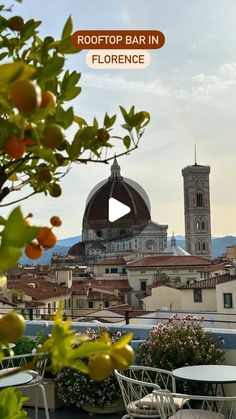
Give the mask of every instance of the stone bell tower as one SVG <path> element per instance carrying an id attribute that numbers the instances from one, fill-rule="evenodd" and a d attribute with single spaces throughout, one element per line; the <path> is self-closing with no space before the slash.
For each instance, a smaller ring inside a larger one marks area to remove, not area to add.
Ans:
<path id="1" fill-rule="evenodd" d="M 185 167 L 182 171 L 184 186 L 184 203 L 185 225 L 185 233 L 186 251 L 193 255 L 209 258 L 212 258 L 211 239 L 211 228 L 210 205 L 210 189 L 209 182 L 210 166 L 204 166 L 196 163 L 194 165 Z"/>

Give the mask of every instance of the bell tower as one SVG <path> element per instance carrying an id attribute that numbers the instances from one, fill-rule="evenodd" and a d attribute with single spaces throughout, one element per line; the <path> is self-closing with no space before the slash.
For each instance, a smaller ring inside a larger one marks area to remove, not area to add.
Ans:
<path id="1" fill-rule="evenodd" d="M 211 228 L 210 205 L 210 189 L 209 182 L 210 166 L 204 166 L 196 163 L 194 165 L 183 168 L 182 171 L 184 186 L 184 203 L 185 225 L 185 233 L 186 251 L 193 255 L 209 258 L 212 258 L 211 239 Z"/>

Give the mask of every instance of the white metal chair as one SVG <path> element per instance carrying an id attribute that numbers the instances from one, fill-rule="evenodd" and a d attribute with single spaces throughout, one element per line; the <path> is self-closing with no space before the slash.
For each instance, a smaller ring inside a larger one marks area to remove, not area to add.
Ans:
<path id="1" fill-rule="evenodd" d="M 172 393 L 167 390 L 154 390 L 153 392 L 154 404 L 158 411 L 160 419 L 236 419 L 236 396 L 233 397 L 219 396 L 187 395 L 183 394 Z M 175 403 L 175 398 L 182 399 L 183 403 L 181 408 L 177 409 Z"/>
<path id="2" fill-rule="evenodd" d="M 0 368 L 6 370 L 10 372 L 20 366 L 23 366 L 29 363 L 34 357 L 35 363 L 35 369 L 24 369 L 24 372 L 29 373 L 33 378 L 29 383 L 21 385 L 17 385 L 17 389 L 26 389 L 30 387 L 35 387 L 35 419 L 38 419 L 38 390 L 42 391 L 41 392 L 44 406 L 45 414 L 46 419 L 50 419 L 46 394 L 45 389 L 42 383 L 46 366 L 48 359 L 47 354 L 34 354 L 36 355 L 28 354 L 23 354 L 21 355 L 15 355 L 11 357 L 5 357 L 0 363 Z"/>
<path id="3" fill-rule="evenodd" d="M 159 410 L 156 406 L 157 402 L 157 396 L 154 397 L 153 390 L 168 389 L 171 391 L 176 391 L 175 383 L 175 379 L 170 371 L 149 367 L 133 365 L 129 367 L 127 370 L 122 372 L 115 370 L 115 374 L 119 383 L 123 399 L 127 413 L 123 417 L 122 419 L 135 418 L 137 417 L 160 418 Z M 174 402 L 178 408 L 182 407 L 183 399 L 174 398 Z"/>

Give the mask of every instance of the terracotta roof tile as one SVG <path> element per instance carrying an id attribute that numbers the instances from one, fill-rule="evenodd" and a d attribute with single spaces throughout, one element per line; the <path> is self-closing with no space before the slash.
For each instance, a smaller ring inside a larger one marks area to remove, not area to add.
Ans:
<path id="1" fill-rule="evenodd" d="M 236 279 L 236 275 L 232 276 L 229 274 L 223 274 L 225 275 L 220 275 L 215 277 L 204 280 L 198 280 L 192 283 L 182 285 L 177 288 L 182 289 L 192 289 L 199 288 L 203 289 L 216 288 L 216 285 L 223 283 L 232 281 Z"/>
<path id="2" fill-rule="evenodd" d="M 141 259 L 137 261 L 132 262 L 128 262 L 126 266 L 127 266 L 128 269 L 134 267 L 142 267 L 175 266 L 209 266 L 213 264 L 212 260 L 201 257 L 195 256 L 171 256 L 165 255 L 167 256 L 154 256 Z"/>
<path id="3" fill-rule="evenodd" d="M 216 271 L 220 269 L 225 270 L 223 269 L 227 269 L 227 266 L 226 268 L 225 263 L 220 263 L 222 264 L 217 264 L 210 267 L 204 267 L 198 270 L 200 272 L 212 272 Z"/>
<path id="4" fill-rule="evenodd" d="M 130 287 L 128 279 L 104 279 L 104 277 L 97 277 L 95 280 L 91 281 L 90 281 L 92 285 L 96 286 L 100 285 L 101 286 L 110 287 L 108 288 L 123 290 L 121 289 L 127 290 L 131 290 L 132 288 Z"/>
<path id="5" fill-rule="evenodd" d="M 85 246 L 84 242 L 81 242 L 77 243 L 70 247 L 69 251 L 68 252 L 68 256 L 84 256 L 85 254 Z"/>
<path id="6" fill-rule="evenodd" d="M 78 294 L 82 295 L 86 295 L 87 293 L 89 288 L 92 288 L 101 289 L 101 293 L 104 289 L 104 291 L 125 290 L 130 290 L 132 289 L 129 285 L 128 279 L 123 280 L 115 279 L 111 280 L 103 279 L 96 280 L 98 279 L 88 279 L 87 277 L 87 280 L 79 281 L 74 281 L 72 286 L 72 290 L 73 294 L 78 295 Z"/>
<path id="7" fill-rule="evenodd" d="M 71 290 L 64 286 L 58 285 L 55 283 L 50 282 L 43 279 L 38 279 L 30 277 L 28 278 L 21 278 L 20 280 L 16 279 L 8 279 L 7 284 L 8 288 L 13 288 L 22 291 L 26 294 L 32 297 L 33 300 L 41 300 L 57 297 L 69 295 L 71 294 Z M 35 285 L 29 285 L 33 283 Z"/>
<path id="8" fill-rule="evenodd" d="M 121 258 L 109 259 L 103 259 L 98 261 L 94 264 L 95 266 L 98 265 L 126 265 L 127 262 L 126 261 L 124 258 L 120 257 Z"/>

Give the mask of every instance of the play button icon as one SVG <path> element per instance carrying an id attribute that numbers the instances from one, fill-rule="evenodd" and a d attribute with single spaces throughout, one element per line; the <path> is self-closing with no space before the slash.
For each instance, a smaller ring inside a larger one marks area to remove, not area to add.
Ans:
<path id="1" fill-rule="evenodd" d="M 131 211 L 130 207 L 122 203 L 114 198 L 110 198 L 109 201 L 108 213 L 108 217 L 110 222 L 113 222 L 117 220 L 127 214 Z"/>

